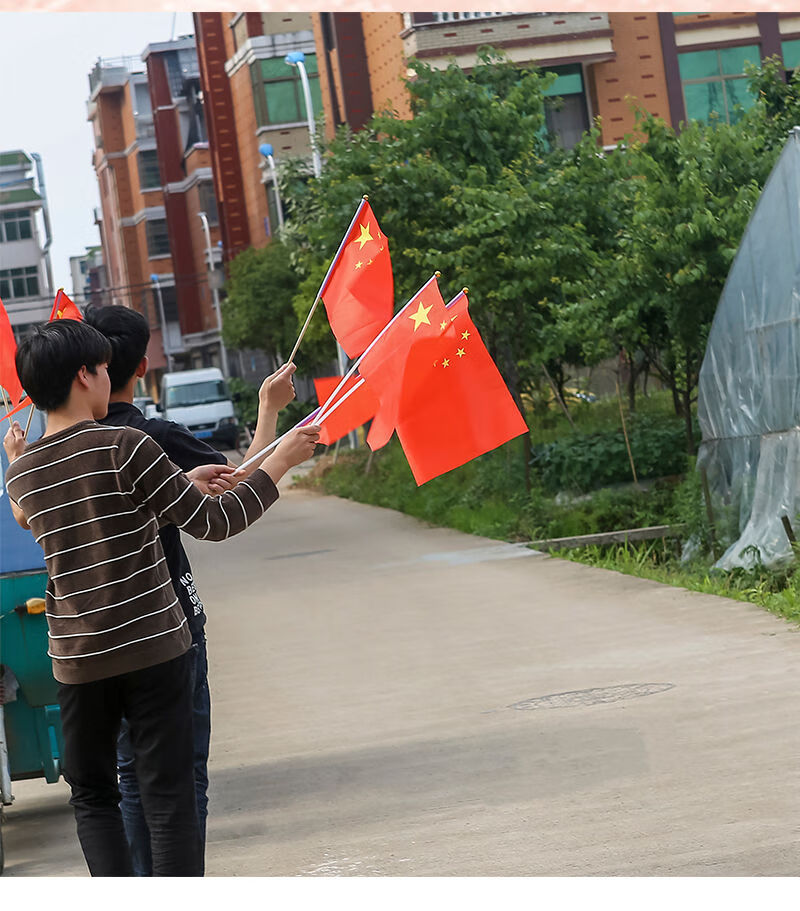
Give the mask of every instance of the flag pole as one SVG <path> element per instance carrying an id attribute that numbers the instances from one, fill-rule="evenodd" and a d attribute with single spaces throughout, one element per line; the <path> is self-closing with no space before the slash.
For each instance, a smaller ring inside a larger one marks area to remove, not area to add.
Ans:
<path id="1" fill-rule="evenodd" d="M 6 416 L 8 416 L 10 412 L 10 408 L 9 403 L 6 392 L 4 387 L 0 386 L 0 392 L 2 392 L 2 396 L 5 409 L 6 413 Z"/>
<path id="2" fill-rule="evenodd" d="M 330 407 L 328 407 L 347 381 L 355 372 L 363 359 L 379 340 L 406 310 L 411 304 L 430 284 L 440 276 L 442 272 L 436 271 L 432 277 L 426 282 L 392 318 L 358 358 L 354 362 L 350 369 L 342 379 L 323 405 L 317 411 L 315 419 L 319 424 L 356 390 L 361 384 L 357 382 L 340 400 Z M 239 470 L 262 458 L 288 434 L 284 434 L 241 465 Z M 308 422 L 308 417 L 293 428 Z"/>
<path id="3" fill-rule="evenodd" d="M 36 409 L 32 403 L 31 408 L 28 418 L 23 436 L 24 439 L 26 439 L 31 425 L 33 416 Z"/>
<path id="4" fill-rule="evenodd" d="M 290 433 L 299 427 L 309 424 L 312 420 L 316 423 L 320 424 L 365 383 L 362 377 L 345 395 L 331 407 L 325 415 L 320 414 L 322 409 L 318 408 L 313 411 L 305 418 L 284 434 L 274 440 L 258 453 L 241 464 L 237 468 L 237 472 L 242 470 L 257 461 L 263 459 L 265 455 L 273 449 Z"/>
<path id="5" fill-rule="evenodd" d="M 339 247 L 330 265 L 327 273 L 321 285 L 297 340 L 292 350 L 287 363 L 292 363 L 297 351 L 309 325 L 312 317 L 326 287 L 327 283 L 334 268 L 340 258 L 347 240 L 357 220 L 368 200 L 368 196 L 364 195 L 348 228 L 344 235 Z"/>

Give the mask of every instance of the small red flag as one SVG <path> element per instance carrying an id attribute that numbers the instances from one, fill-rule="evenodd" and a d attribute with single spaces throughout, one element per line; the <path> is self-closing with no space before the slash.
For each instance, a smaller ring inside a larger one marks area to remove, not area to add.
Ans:
<path id="1" fill-rule="evenodd" d="M 17 347 L 10 321 L 4 306 L 0 299 L 0 384 L 6 392 L 12 405 L 16 405 L 23 391 L 16 369 L 15 358 Z"/>
<path id="2" fill-rule="evenodd" d="M 50 321 L 57 319 L 70 319 L 82 321 L 83 317 L 80 311 L 76 305 L 65 293 L 63 289 L 58 289 L 50 317 Z"/>
<path id="3" fill-rule="evenodd" d="M 400 398 L 402 391 L 407 358 L 410 347 L 423 337 L 433 335 L 437 336 L 446 327 L 445 306 L 435 276 L 421 288 L 410 300 L 370 351 L 363 356 L 358 368 L 371 390 L 379 399 L 380 405 L 367 438 L 368 445 L 375 451 L 388 443 L 396 427 Z"/>
<path id="4" fill-rule="evenodd" d="M 450 322 L 439 338 L 413 347 L 408 359 L 398 415 L 397 432 L 417 484 L 422 484 L 487 452 L 529 430 L 469 315 L 466 295 L 462 292 L 448 307 Z"/>
<path id="5" fill-rule="evenodd" d="M 353 392 L 323 421 L 320 431 L 320 443 L 330 445 L 373 418 L 378 406 L 377 399 L 357 375 L 347 381 L 326 410 L 344 397 L 357 383 L 361 382 L 360 387 Z M 313 379 L 320 406 L 324 406 L 337 387 L 342 378 L 336 376 Z"/>
<path id="6" fill-rule="evenodd" d="M 398 336 L 390 349 L 384 351 L 381 338 L 359 366 L 367 382 L 380 399 L 381 407 L 373 424 L 377 424 L 387 402 L 386 424 L 393 422 L 418 486 L 528 431 L 527 426 L 469 315 L 466 296 L 463 292 L 446 307 L 432 282 L 416 310 L 409 308 L 410 317 L 398 321 Z M 405 351 L 399 341 L 399 334 L 404 332 L 406 339 Z M 389 330 L 385 338 L 396 334 Z"/>
<path id="7" fill-rule="evenodd" d="M 382 233 L 368 202 L 364 202 L 343 244 L 340 254 L 320 292 L 332 330 L 339 343 L 351 359 L 361 354 L 389 321 L 394 308 L 394 288 L 391 261 L 387 239 Z"/>

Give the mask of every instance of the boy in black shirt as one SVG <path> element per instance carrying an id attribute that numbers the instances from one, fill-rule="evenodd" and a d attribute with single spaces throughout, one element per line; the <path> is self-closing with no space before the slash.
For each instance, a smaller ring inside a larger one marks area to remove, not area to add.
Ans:
<path id="1" fill-rule="evenodd" d="M 107 337 L 112 347 L 112 357 L 108 370 L 111 386 L 108 413 L 101 423 L 116 426 L 132 426 L 148 434 L 160 445 L 172 462 L 188 474 L 205 493 L 221 493 L 223 479 L 207 482 L 191 472 L 201 466 L 227 463 L 225 456 L 194 436 L 182 425 L 159 419 L 147 419 L 132 403 L 137 380 L 145 375 L 148 365 L 146 354 L 150 333 L 147 320 L 135 310 L 120 306 L 88 307 L 84 320 Z M 204 609 L 196 590 L 189 560 L 181 543 L 179 530 L 173 524 L 161 528 L 160 536 L 172 582 L 187 619 L 192 639 L 191 651 L 194 670 L 194 694 L 193 715 L 195 784 L 203 850 L 205 846 L 208 777 L 207 771 L 210 737 L 210 701 L 208 685 Z M 153 875 L 149 833 L 142 809 L 129 730 L 124 720 L 118 745 L 119 786 L 122 797 L 120 806 L 131 851 L 134 873 L 138 876 Z M 260 451 L 274 439 L 278 412 L 295 397 L 292 379 L 295 367 L 290 363 L 265 379 L 259 391 L 259 415 L 255 434 L 245 458 Z"/>

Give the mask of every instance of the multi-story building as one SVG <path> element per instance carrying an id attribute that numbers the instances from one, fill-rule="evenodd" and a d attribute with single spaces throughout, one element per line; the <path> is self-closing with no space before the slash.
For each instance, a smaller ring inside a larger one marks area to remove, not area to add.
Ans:
<path id="1" fill-rule="evenodd" d="M 299 71 L 285 62 L 286 54 L 302 51 L 309 84 L 313 113 L 318 117 L 322 111 L 316 48 L 310 13 L 263 13 L 194 13 L 201 78 L 221 223 L 224 255 L 227 261 L 245 248 L 265 246 L 279 224 L 273 176 L 260 149 L 264 144 L 271 146 L 274 160 L 278 163 L 293 158 L 309 158 L 311 150 L 306 108 Z"/>
<path id="2" fill-rule="evenodd" d="M 72 286 L 71 298 L 78 306 L 82 307 L 90 303 L 101 304 L 108 301 L 102 301 L 99 293 L 101 288 L 107 286 L 102 246 L 85 247 L 85 253 L 69 257 Z"/>
<path id="3" fill-rule="evenodd" d="M 90 76 L 89 117 L 95 132 L 94 164 L 99 183 L 102 215 L 99 222 L 109 286 L 103 295 L 106 301 L 135 307 L 148 318 L 152 331 L 150 350 L 152 386 L 169 361 L 175 369 L 222 364 L 223 360 L 215 301 L 215 265 L 221 259 L 217 211 L 194 39 L 182 38 L 147 46 L 141 59 L 99 60 Z"/>
<path id="4" fill-rule="evenodd" d="M 15 333 L 22 336 L 28 327 L 45 321 L 49 318 L 53 301 L 52 278 L 49 253 L 51 234 L 41 159 L 35 154 L 30 155 L 22 150 L 0 152 L 0 295 Z"/>
<path id="5" fill-rule="evenodd" d="M 603 146 L 614 145 L 635 129 L 635 107 L 643 108 L 674 126 L 691 119 L 708 119 L 713 112 L 725 122 L 737 117 L 737 104 L 746 109 L 753 101 L 746 84 L 745 66 L 778 53 L 788 71 L 800 64 L 800 15 L 789 13 L 656 13 L 646 12 L 612 13 L 586 11 L 565 13 L 551 12 L 501 13 L 457 12 L 381 13 L 320 13 L 313 16 L 320 57 L 320 81 L 328 131 L 345 122 L 357 130 L 374 110 L 390 107 L 405 117 L 403 79 L 414 75 L 405 65 L 411 56 L 440 69 L 454 61 L 467 71 L 476 65 L 479 47 L 490 46 L 503 50 L 511 60 L 523 65 L 533 63 L 558 77 L 546 93 L 561 100 L 547 111 L 547 128 L 566 147 L 572 146 L 595 119 L 599 118 Z"/>

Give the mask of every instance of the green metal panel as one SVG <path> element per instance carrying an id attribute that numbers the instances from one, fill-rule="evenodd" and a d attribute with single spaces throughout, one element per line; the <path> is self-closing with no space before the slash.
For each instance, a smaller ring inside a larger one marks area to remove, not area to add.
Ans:
<path id="1" fill-rule="evenodd" d="M 57 684 L 52 675 L 52 663 L 47 654 L 47 626 L 44 614 L 19 613 L 16 609 L 30 598 L 44 597 L 47 580 L 47 573 L 38 573 L 16 574 L 0 577 L 0 662 L 10 667 L 18 681 L 26 701 L 33 707 L 57 703 Z"/>

